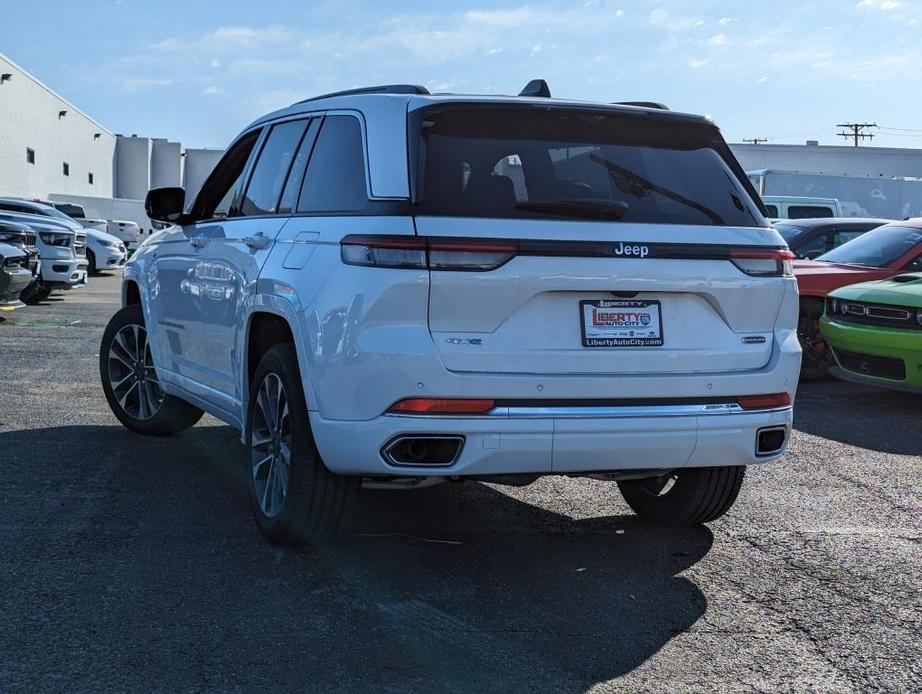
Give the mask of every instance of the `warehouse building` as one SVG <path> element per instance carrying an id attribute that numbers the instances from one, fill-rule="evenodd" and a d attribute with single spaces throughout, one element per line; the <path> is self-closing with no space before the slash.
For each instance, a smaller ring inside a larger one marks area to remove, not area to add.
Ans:
<path id="1" fill-rule="evenodd" d="M 164 139 L 122 135 L 114 133 L 76 107 L 5 56 L 0 53 L 0 196 L 7 196 L 63 199 L 67 196 L 143 200 L 149 188 L 181 185 L 186 188 L 189 200 L 197 192 L 223 152 L 219 150 L 183 148 L 181 144 Z"/>
<path id="2" fill-rule="evenodd" d="M 781 144 L 730 144 L 731 149 L 746 171 L 767 170 L 795 171 L 842 176 L 869 177 L 922 177 L 922 149 L 834 145 L 820 145 L 815 141 L 807 141 L 805 145 Z"/>

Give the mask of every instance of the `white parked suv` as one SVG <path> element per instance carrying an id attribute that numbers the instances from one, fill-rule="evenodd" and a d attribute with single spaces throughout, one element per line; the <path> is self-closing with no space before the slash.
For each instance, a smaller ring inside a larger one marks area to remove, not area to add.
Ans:
<path id="1" fill-rule="evenodd" d="M 796 331 L 798 300 L 789 250 L 766 221 L 758 197 L 715 126 L 707 119 L 658 108 L 556 100 L 539 81 L 517 97 L 434 95 L 419 87 L 393 85 L 309 99 L 255 121 L 235 140 L 188 209 L 181 188 L 153 189 L 146 198 L 149 217 L 176 225 L 145 239 L 125 269 L 122 308 L 107 325 L 100 352 L 101 379 L 110 407 L 125 427 L 160 436 L 191 427 L 205 410 L 241 431 L 251 461 L 246 470 L 256 522 L 270 540 L 284 544 L 319 540 L 336 530 L 360 486 L 404 488 L 463 478 L 521 485 L 544 475 L 586 476 L 616 482 L 628 504 L 645 520 L 668 524 L 697 524 L 718 518 L 734 503 L 747 466 L 775 460 L 788 446 L 800 359 Z"/>

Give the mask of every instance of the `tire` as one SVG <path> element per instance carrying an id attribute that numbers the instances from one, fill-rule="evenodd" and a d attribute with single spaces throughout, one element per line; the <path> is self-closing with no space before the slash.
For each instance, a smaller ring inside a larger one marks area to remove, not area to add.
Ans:
<path id="1" fill-rule="evenodd" d="M 45 285 L 38 281 L 34 281 L 29 285 L 20 294 L 20 300 L 27 305 L 36 305 L 46 300 L 50 296 L 52 289 L 47 285 Z"/>
<path id="2" fill-rule="evenodd" d="M 116 418 L 128 429 L 145 435 L 162 436 L 173 434 L 193 426 L 202 417 L 203 411 L 178 398 L 164 393 L 160 388 L 153 368 L 141 306 L 136 304 L 123 308 L 114 315 L 105 329 L 100 349 L 100 374 L 105 397 Z"/>
<path id="3" fill-rule="evenodd" d="M 824 311 L 822 304 L 808 300 L 801 303 L 798 325 L 798 336 L 803 352 L 800 379 L 805 382 L 815 382 L 827 378 L 829 369 L 833 364 L 832 354 L 820 331 L 819 321 Z"/>
<path id="4" fill-rule="evenodd" d="M 745 466 L 690 468 L 678 469 L 661 477 L 619 481 L 618 486 L 625 500 L 634 512 L 644 521 L 658 525 L 681 526 L 695 525 L 710 522 L 724 515 L 736 500 L 744 478 Z"/>
<path id="5" fill-rule="evenodd" d="M 321 459 L 313 438 L 295 350 L 291 344 L 281 344 L 273 347 L 262 357 L 252 378 L 246 424 L 246 438 L 250 454 L 247 475 L 249 493 L 254 516 L 259 529 L 270 542 L 283 545 L 320 544 L 331 540 L 344 525 L 358 492 L 360 480 L 331 473 Z"/>
<path id="6" fill-rule="evenodd" d="M 86 252 L 86 258 L 88 262 L 88 274 L 95 274 L 99 272 L 99 271 L 96 265 L 95 254 L 91 250 L 87 249 Z"/>

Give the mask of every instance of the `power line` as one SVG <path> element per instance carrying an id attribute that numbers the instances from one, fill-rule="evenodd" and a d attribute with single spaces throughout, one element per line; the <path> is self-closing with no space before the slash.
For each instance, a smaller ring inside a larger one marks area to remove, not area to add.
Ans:
<path id="1" fill-rule="evenodd" d="M 842 123 L 835 126 L 845 130 L 836 134 L 847 139 L 853 139 L 855 148 L 859 146 L 859 140 L 868 139 L 873 139 L 874 134 L 864 132 L 865 129 L 878 127 L 876 123 Z"/>
<path id="2" fill-rule="evenodd" d="M 894 131 L 916 133 L 922 133 L 922 129 L 916 129 L 900 128 L 884 126 L 879 126 L 879 130 L 890 131 Z"/>

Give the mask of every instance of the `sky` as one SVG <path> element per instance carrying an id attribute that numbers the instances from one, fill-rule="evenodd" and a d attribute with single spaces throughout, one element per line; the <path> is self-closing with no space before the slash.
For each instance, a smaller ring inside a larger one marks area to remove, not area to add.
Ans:
<path id="1" fill-rule="evenodd" d="M 813 138 L 824 144 L 846 144 L 835 125 L 844 122 L 877 122 L 875 146 L 922 147 L 922 0 L 775 0 L 771 2 L 688 0 L 575 0 L 523 2 L 494 0 L 351 2 L 340 0 L 180 0 L 1 0 L 0 51 L 113 132 L 175 139 L 190 147 L 223 147 L 250 121 L 261 114 L 320 93 L 359 86 L 393 83 L 423 84 L 433 91 L 515 94 L 532 78 L 546 78 L 554 96 L 603 101 L 643 100 L 664 102 L 672 109 L 710 115 L 730 142 L 763 137 L 774 143 L 800 143 Z"/>

